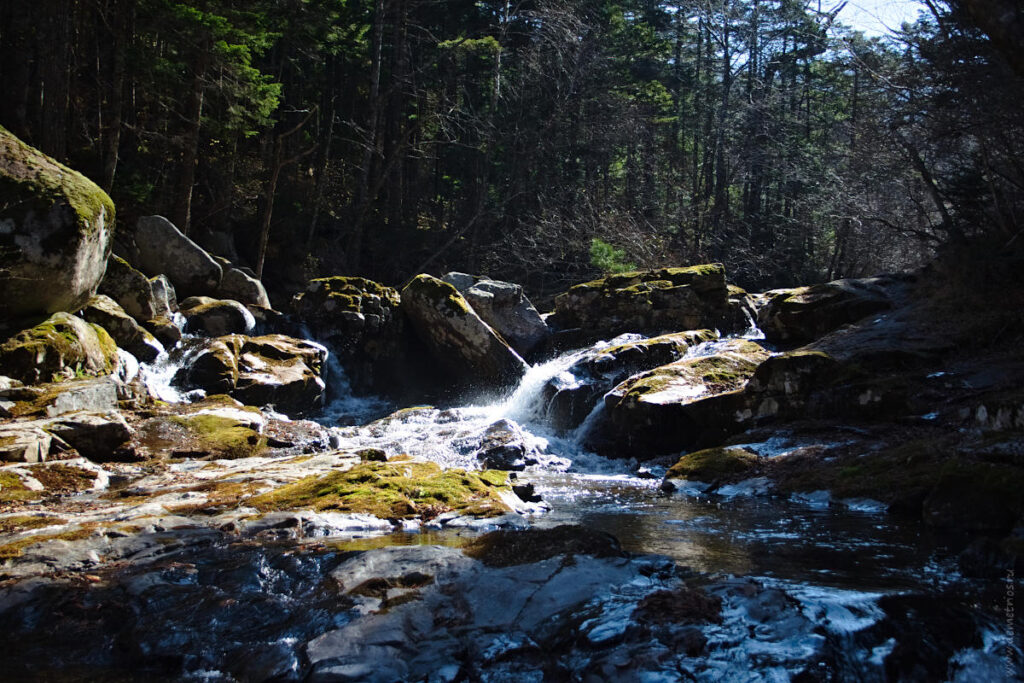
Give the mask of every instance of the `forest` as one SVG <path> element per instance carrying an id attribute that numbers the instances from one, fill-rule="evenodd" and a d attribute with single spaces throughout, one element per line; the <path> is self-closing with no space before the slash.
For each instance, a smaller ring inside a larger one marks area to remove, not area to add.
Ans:
<path id="1" fill-rule="evenodd" d="M 119 222 L 130 226 L 138 215 L 161 213 L 210 250 L 250 266 L 273 290 L 294 291 L 311 277 L 346 273 L 398 285 L 416 273 L 461 270 L 522 282 L 540 300 L 586 277 L 633 268 L 720 261 L 739 285 L 761 289 L 914 268 L 944 245 L 982 244 L 994 254 L 1017 242 L 1024 199 L 1021 10 L 1005 0 L 927 0 L 916 22 L 889 36 L 869 38 L 842 25 L 838 5 L 790 0 L 517 0 L 62 0 L 5 4 L 0 11 L 0 122 L 24 141 L 97 180 L 118 205 Z"/>

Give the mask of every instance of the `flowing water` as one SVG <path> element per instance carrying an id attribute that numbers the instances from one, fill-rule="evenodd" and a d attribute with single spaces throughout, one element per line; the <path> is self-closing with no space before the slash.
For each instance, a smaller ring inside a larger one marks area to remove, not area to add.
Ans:
<path id="1" fill-rule="evenodd" d="M 882 679 L 880 661 L 894 649 L 899 634 L 887 636 L 885 617 L 898 614 L 920 632 L 920 642 L 941 641 L 944 630 L 963 627 L 963 614 L 975 615 L 977 602 L 991 599 L 993 585 L 961 577 L 956 566 L 957 543 L 935 536 L 917 521 L 887 516 L 880 505 L 869 500 L 833 501 L 823 494 L 786 499 L 763 495 L 766 482 L 754 481 L 706 496 L 697 485 L 666 495 L 659 486 L 663 470 L 638 468 L 637 461 L 604 459 L 583 447 L 585 434 L 601 416 L 603 401 L 597 400 L 588 417 L 575 429 L 560 432 L 551 425 L 549 395 L 593 380 L 573 370 L 579 362 L 611 344 L 640 339 L 633 334 L 563 354 L 531 367 L 517 387 L 502 399 L 488 404 L 444 408 L 422 407 L 390 413 L 397 407 L 379 399 L 353 396 L 337 363 L 327 369 L 331 400 L 320 419 L 346 447 L 370 447 L 432 460 L 446 467 L 478 468 L 476 455 L 486 429 L 500 420 L 512 422 L 532 465 L 517 476 L 533 484 L 549 509 L 530 518 L 532 526 L 547 527 L 570 523 L 612 533 L 629 552 L 667 555 L 681 565 L 706 574 L 748 576 L 785 590 L 806 614 L 814 614 L 831 639 L 850 639 L 848 668 L 857 678 Z M 258 611 L 269 603 L 289 613 L 280 625 L 296 643 L 337 617 L 323 610 L 322 563 L 337 564 L 338 557 L 300 554 L 267 546 L 227 557 L 212 551 L 197 565 L 219 575 L 238 573 L 239 628 L 258 629 L 244 605 Z M 963 661 L 957 680 L 1000 679 L 997 655 L 1006 644 L 990 617 L 978 615 L 970 624 L 980 635 L 955 655 Z M 386 537 L 338 540 L 343 552 L 387 545 L 454 542 L 452 538 L 432 531 L 407 532 Z M 170 380 L 185 355 L 200 352 L 187 343 L 174 359 L 162 358 L 143 372 L 166 400 L 188 399 L 172 389 Z M 795 445 L 784 434 L 748 447 L 766 456 L 781 454 Z M 932 622 L 916 599 L 928 604 L 944 604 L 955 616 L 939 611 Z M 689 356 L 714 354 L 723 342 L 708 342 L 690 349 Z M 313 595 L 287 605 L 291 582 Z M 226 654 L 214 647 L 210 661 Z M 744 336 L 757 339 L 755 327 Z M 309 620 L 294 613 L 309 610 Z"/>

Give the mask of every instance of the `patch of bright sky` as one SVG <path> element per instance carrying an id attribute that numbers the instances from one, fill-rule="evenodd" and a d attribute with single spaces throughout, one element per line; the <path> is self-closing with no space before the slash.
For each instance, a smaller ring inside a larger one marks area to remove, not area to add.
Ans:
<path id="1" fill-rule="evenodd" d="M 880 36 L 899 29 L 903 22 L 913 22 L 917 17 L 918 12 L 926 7 L 918 0 L 849 0 L 838 16 L 840 22 L 857 30 L 863 31 L 867 36 Z M 823 2 L 821 7 L 826 10 L 837 5 L 838 0 L 829 3 Z"/>

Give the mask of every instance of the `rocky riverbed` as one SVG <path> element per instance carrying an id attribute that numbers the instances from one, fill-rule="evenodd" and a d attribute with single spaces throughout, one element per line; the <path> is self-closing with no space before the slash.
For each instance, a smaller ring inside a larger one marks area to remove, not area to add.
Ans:
<path id="1" fill-rule="evenodd" d="M 671 681 L 682 680 L 1008 680 L 1021 675 L 1020 619 L 1014 607 L 1024 553 L 1024 355 L 1001 340 L 1015 321 L 969 296 L 937 307 L 929 290 L 944 278 L 941 263 L 927 271 L 750 294 L 730 284 L 720 263 L 616 274 L 570 288 L 541 316 L 517 284 L 461 273 L 419 274 L 399 289 L 358 277 L 316 278 L 280 312 L 250 270 L 204 250 L 163 217 L 149 216 L 112 238 L 113 206 L 98 188 L 0 130 L 10 187 L 31 199 L 33 210 L 4 218 L 0 371 L 0 620 L 6 639 L 0 666 L 7 680 Z M 43 239 L 68 245 L 59 255 L 39 251 Z"/>

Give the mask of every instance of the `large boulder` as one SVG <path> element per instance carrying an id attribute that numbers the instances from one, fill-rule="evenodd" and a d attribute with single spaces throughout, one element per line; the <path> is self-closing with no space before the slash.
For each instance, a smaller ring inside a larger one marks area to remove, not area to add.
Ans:
<path id="1" fill-rule="evenodd" d="M 249 338 L 242 335 L 229 335 L 214 340 L 184 369 L 180 381 L 189 386 L 203 389 L 211 394 L 228 394 L 247 405 L 273 405 L 276 410 L 287 413 L 302 414 L 314 411 L 323 405 L 325 385 L 321 375 L 328 351 L 322 346 L 313 342 L 275 334 Z"/>
<path id="2" fill-rule="evenodd" d="M 669 268 L 612 275 L 602 279 L 577 285 L 555 298 L 555 314 L 547 321 L 561 330 L 575 330 L 572 341 L 581 344 L 630 332 L 650 334 L 707 328 L 716 328 L 731 332 L 737 323 L 730 307 L 724 267 L 720 264 L 705 264 L 683 268 Z"/>
<path id="3" fill-rule="evenodd" d="M 94 294 L 103 276 L 110 250 L 114 218 L 114 204 L 101 189 L 82 175 L 23 143 L 8 131 L 0 126 L 0 321 L 78 309 Z"/>
<path id="4" fill-rule="evenodd" d="M 47 431 L 63 440 L 85 457 L 96 462 L 104 462 L 123 459 L 118 449 L 132 438 L 133 433 L 122 416 L 114 411 L 106 413 L 94 413 L 82 412 L 69 414 L 51 421 L 46 426 Z"/>
<path id="5" fill-rule="evenodd" d="M 458 289 L 482 320 L 496 330 L 515 351 L 525 357 L 549 336 L 550 331 L 546 323 L 524 293 L 522 287 L 517 284 L 483 278 L 478 278 L 462 273 L 452 272 L 441 278 Z"/>
<path id="6" fill-rule="evenodd" d="M 420 337 L 426 344 L 438 362 L 445 366 L 458 381 L 482 389 L 502 388 L 518 382 L 526 370 L 526 363 L 497 333 L 478 316 L 454 286 L 426 274 L 422 274 L 415 277 L 401 292 L 401 305 Z"/>
<path id="7" fill-rule="evenodd" d="M 794 346 L 808 343 L 841 326 L 892 308 L 894 296 L 905 286 L 904 282 L 884 277 L 848 279 L 790 289 L 772 290 L 764 294 L 765 301 L 758 313 L 758 323 L 769 342 Z"/>
<path id="8" fill-rule="evenodd" d="M 186 318 L 185 331 L 212 337 L 218 337 L 231 334 L 248 334 L 254 330 L 256 323 L 254 316 L 244 305 L 237 301 L 216 299 L 202 296 L 192 296 L 179 303 L 181 314 Z"/>
<path id="9" fill-rule="evenodd" d="M 136 253 L 133 261 L 142 271 L 152 276 L 166 274 L 180 295 L 185 296 L 207 295 L 217 291 L 222 279 L 222 268 L 206 251 L 182 233 L 168 220 L 161 216 L 149 216 L 138 219 L 135 234 Z"/>
<path id="10" fill-rule="evenodd" d="M 82 317 L 88 322 L 98 325 L 107 331 L 120 348 L 127 351 L 143 362 L 150 362 L 156 359 L 163 350 L 162 344 L 151 334 L 140 325 L 110 297 L 103 295 L 95 295 L 81 311 Z"/>
<path id="11" fill-rule="evenodd" d="M 99 293 L 109 297 L 138 322 L 143 322 L 166 314 L 153 292 L 151 282 L 144 274 L 133 267 L 125 260 L 113 253 L 109 259 L 106 273 L 99 288 Z"/>
<path id="12" fill-rule="evenodd" d="M 744 406 L 743 389 L 759 365 L 771 355 L 757 343 L 738 339 L 727 342 L 712 355 L 683 359 L 627 379 L 605 396 L 607 423 L 589 437 L 593 446 L 614 455 L 625 455 L 642 459 L 695 447 L 716 445 L 725 437 L 741 429 L 736 412 Z"/>
<path id="13" fill-rule="evenodd" d="M 20 332 L 0 346 L 0 374 L 31 384 L 50 381 L 59 378 L 73 378 L 77 376 L 95 376 L 108 375 L 116 370 L 118 362 L 117 345 L 101 326 L 89 323 L 68 313 L 58 312 L 35 327 Z"/>
<path id="14" fill-rule="evenodd" d="M 298 294 L 292 302 L 293 311 L 316 339 L 327 345 L 345 370 L 353 387 L 361 391 L 370 390 L 380 393 L 394 393 L 395 387 L 407 387 L 416 371 L 410 362 L 413 356 L 411 335 L 400 307 L 401 299 L 398 291 L 371 280 L 357 277 L 336 276 L 310 280 L 304 291 Z"/>
<path id="15" fill-rule="evenodd" d="M 247 305 L 257 306 L 263 308 L 271 308 L 270 300 L 264 287 L 260 280 L 247 274 L 238 268 L 225 268 L 217 295 L 224 299 L 234 300 Z"/>

